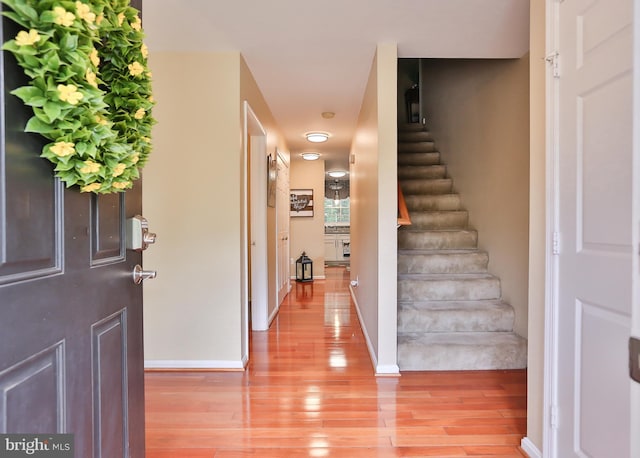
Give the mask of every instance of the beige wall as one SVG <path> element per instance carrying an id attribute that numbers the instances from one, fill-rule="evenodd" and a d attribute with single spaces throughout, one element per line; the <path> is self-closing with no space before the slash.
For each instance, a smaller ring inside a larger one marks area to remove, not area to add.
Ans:
<path id="1" fill-rule="evenodd" d="M 546 148 L 545 67 L 545 1 L 532 1 L 530 7 L 530 162 L 530 196 L 529 209 L 530 213 L 529 240 L 529 311 L 528 368 L 527 437 L 539 451 L 543 451 L 544 349 L 545 282 L 546 184 L 545 178 L 546 170 Z"/>
<path id="2" fill-rule="evenodd" d="M 372 357 L 378 373 L 397 373 L 397 184 L 397 50 L 395 45 L 378 45 L 366 88 L 351 151 L 355 161 L 350 167 L 351 196 L 351 279 L 360 283 L 353 290 Z"/>
<path id="3" fill-rule="evenodd" d="M 158 269 L 158 278 L 144 284 L 145 342 L 145 359 L 169 361 L 219 361 L 237 365 L 240 361 L 241 230 L 240 119 L 239 86 L 240 57 L 239 53 L 211 54 L 162 52 L 150 55 L 150 65 L 154 72 L 154 95 L 158 103 L 153 112 L 159 123 L 154 127 L 154 152 L 144 172 L 143 206 L 151 227 L 158 235 L 157 243 L 144 254 L 145 268 Z"/>
<path id="4" fill-rule="evenodd" d="M 290 178 L 290 189 L 313 189 L 314 201 L 314 217 L 294 217 L 290 219 L 290 255 L 294 263 L 304 251 L 313 260 L 313 278 L 324 278 L 325 273 L 324 268 L 324 182 L 325 175 L 324 161 L 320 159 L 315 161 L 295 160 L 291 161 Z M 295 277 L 295 263 L 291 264 L 291 275 Z"/>
<path id="5" fill-rule="evenodd" d="M 159 123 L 154 127 L 154 152 L 144 173 L 143 206 L 152 230 L 158 233 L 158 241 L 144 255 L 144 267 L 158 270 L 158 278 L 144 284 L 145 330 L 145 359 L 149 367 L 241 367 L 243 360 L 243 311 L 245 306 L 244 287 L 244 201 L 243 100 L 247 99 L 268 132 L 269 149 L 274 148 L 280 137 L 266 105 L 239 52 L 221 53 L 151 52 L 150 65 L 154 72 L 154 95 L 158 103 L 153 112 Z"/>
<path id="6" fill-rule="evenodd" d="M 516 314 L 514 330 L 522 336 L 527 336 L 529 191 L 529 57 L 516 60 L 423 60 L 422 89 L 428 129 L 433 132 L 436 145 L 470 216 L 470 224 L 478 230 L 480 248 L 488 251 L 490 257 L 489 270 L 501 278 L 503 299 L 514 307 Z"/>

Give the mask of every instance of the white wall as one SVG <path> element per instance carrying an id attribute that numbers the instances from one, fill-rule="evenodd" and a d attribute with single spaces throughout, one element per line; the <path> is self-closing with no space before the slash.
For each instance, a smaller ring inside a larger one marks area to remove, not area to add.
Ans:
<path id="1" fill-rule="evenodd" d="M 530 27 L 530 162 L 529 241 L 528 341 L 527 404 L 527 439 L 539 451 L 543 451 L 543 432 L 544 362 L 545 261 L 546 243 L 546 182 L 545 178 L 546 168 L 545 97 L 545 1 L 531 2 Z"/>
<path id="2" fill-rule="evenodd" d="M 350 167 L 351 193 L 351 279 L 360 282 L 353 291 L 372 358 L 377 373 L 397 373 L 397 200 L 397 45 L 383 44 L 378 46 L 366 88 L 351 151 L 355 161 Z"/>
<path id="3" fill-rule="evenodd" d="M 509 60 L 463 60 L 423 59 L 422 78 L 423 108 L 427 115 L 427 127 L 433 134 L 436 145 L 466 209 L 469 213 L 470 224 L 478 230 L 479 247 L 489 253 L 489 271 L 501 278 L 502 298 L 514 307 L 516 315 L 514 330 L 522 336 L 527 337 L 529 195 L 529 59 L 527 55 L 521 59 Z"/>

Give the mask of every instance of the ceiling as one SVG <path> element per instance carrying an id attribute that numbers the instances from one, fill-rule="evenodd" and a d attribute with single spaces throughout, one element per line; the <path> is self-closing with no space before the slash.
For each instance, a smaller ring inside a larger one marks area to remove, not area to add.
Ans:
<path id="1" fill-rule="evenodd" d="M 397 43 L 399 58 L 519 58 L 529 50 L 529 0 L 325 0 L 318 2 L 296 0 L 143 0 L 144 22 L 147 43 L 151 51 L 241 51 L 287 141 L 293 161 L 304 151 L 316 151 L 321 153 L 328 169 L 348 168 L 348 154 L 377 43 Z M 316 130 L 330 132 L 329 142 L 314 145 L 306 141 L 303 133 Z M 321 112 L 335 112 L 333 119 L 323 119 Z"/>

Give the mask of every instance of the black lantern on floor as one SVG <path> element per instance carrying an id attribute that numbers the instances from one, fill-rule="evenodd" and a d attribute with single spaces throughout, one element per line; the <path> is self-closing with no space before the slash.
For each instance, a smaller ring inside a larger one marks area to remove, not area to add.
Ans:
<path id="1" fill-rule="evenodd" d="M 312 260 L 308 257 L 304 251 L 301 256 L 296 260 L 296 281 L 300 282 L 304 282 L 313 281 L 313 271 Z"/>

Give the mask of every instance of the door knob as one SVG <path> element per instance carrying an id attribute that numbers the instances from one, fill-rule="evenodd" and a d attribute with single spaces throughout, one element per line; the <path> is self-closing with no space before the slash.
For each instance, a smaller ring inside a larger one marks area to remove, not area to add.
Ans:
<path id="1" fill-rule="evenodd" d="M 141 284 L 143 280 L 156 278 L 157 274 L 157 271 L 145 270 L 138 264 L 136 264 L 133 270 L 132 276 L 134 284 Z"/>

